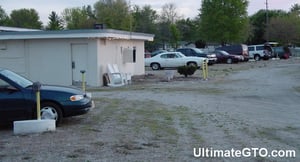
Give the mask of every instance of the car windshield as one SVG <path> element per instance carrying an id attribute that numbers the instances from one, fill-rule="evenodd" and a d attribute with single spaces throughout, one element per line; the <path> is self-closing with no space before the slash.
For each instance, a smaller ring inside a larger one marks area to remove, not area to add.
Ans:
<path id="1" fill-rule="evenodd" d="M 176 53 L 177 58 L 185 57 L 186 56 L 181 53 Z"/>
<path id="2" fill-rule="evenodd" d="M 0 72 L 2 73 L 1 74 L 5 76 L 9 79 L 16 83 L 22 87 L 25 88 L 32 85 L 33 83 L 33 82 L 13 72 L 8 70 L 4 70 Z"/>
<path id="3" fill-rule="evenodd" d="M 201 50 L 197 48 L 193 49 L 195 50 L 195 52 L 203 54 L 205 53 Z"/>
<path id="4" fill-rule="evenodd" d="M 225 51 L 218 51 L 224 55 L 229 55 L 229 53 Z"/>

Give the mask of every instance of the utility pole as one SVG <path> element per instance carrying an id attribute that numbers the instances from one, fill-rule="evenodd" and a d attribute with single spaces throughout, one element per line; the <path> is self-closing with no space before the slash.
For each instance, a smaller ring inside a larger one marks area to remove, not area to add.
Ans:
<path id="1" fill-rule="evenodd" d="M 133 19 L 132 21 L 132 15 L 131 4 L 131 0 L 129 0 L 129 7 L 130 21 L 129 19 L 130 23 L 130 38 L 131 40 L 132 32 L 132 23 Z"/>
<path id="2" fill-rule="evenodd" d="M 266 0 L 266 41 L 269 42 L 269 28 L 268 30 L 269 26 L 269 15 L 268 11 L 269 13 L 268 8 L 268 0 Z"/>

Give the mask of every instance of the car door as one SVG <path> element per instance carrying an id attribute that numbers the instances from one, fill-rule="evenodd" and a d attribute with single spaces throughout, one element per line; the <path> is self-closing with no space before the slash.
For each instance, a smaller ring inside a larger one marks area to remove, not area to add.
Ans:
<path id="1" fill-rule="evenodd" d="M 192 52 L 194 52 L 190 49 L 185 49 L 185 56 L 189 57 L 194 55 L 193 54 Z"/>
<path id="2" fill-rule="evenodd" d="M 195 57 L 203 57 L 199 55 L 201 54 L 199 52 L 198 54 L 195 50 L 189 49 L 190 51 L 190 56 Z"/>
<path id="3" fill-rule="evenodd" d="M 216 57 L 217 55 L 218 62 L 224 62 L 226 60 L 225 55 L 224 55 L 220 52 L 216 52 Z"/>
<path id="4" fill-rule="evenodd" d="M 186 60 L 184 59 L 183 58 L 180 54 L 176 53 L 172 54 L 174 55 L 173 58 L 173 66 L 171 67 L 177 67 L 186 65 Z"/>
<path id="5" fill-rule="evenodd" d="M 3 80 L 0 77 L 0 121 L 5 122 L 19 120 L 27 119 L 31 114 L 29 114 L 30 112 L 28 105 L 25 101 L 24 95 L 22 91 L 12 86 L 7 82 Z"/>
<path id="6" fill-rule="evenodd" d="M 176 53 L 170 53 L 168 54 L 167 63 L 167 67 L 176 67 L 180 66 L 180 62 L 178 56 L 177 57 Z"/>
<path id="7" fill-rule="evenodd" d="M 166 53 L 165 64 L 164 66 L 167 67 L 173 67 L 174 65 L 174 57 L 175 57 L 173 53 L 168 53 L 167 55 Z"/>
<path id="8" fill-rule="evenodd" d="M 158 61 L 161 67 L 163 68 L 168 66 L 168 54 L 162 54 L 161 56 L 160 54 L 160 59 Z"/>

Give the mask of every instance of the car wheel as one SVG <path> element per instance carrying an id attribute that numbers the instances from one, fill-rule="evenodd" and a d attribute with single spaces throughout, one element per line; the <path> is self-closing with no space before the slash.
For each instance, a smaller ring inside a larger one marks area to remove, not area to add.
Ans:
<path id="1" fill-rule="evenodd" d="M 51 119 L 56 121 L 56 124 L 60 124 L 62 120 L 62 116 L 63 117 L 61 108 L 56 104 L 49 102 L 45 102 L 47 103 L 42 103 L 41 110 L 41 119 Z"/>
<path id="2" fill-rule="evenodd" d="M 260 60 L 260 56 L 259 55 L 255 55 L 254 58 L 255 61 L 259 61 Z"/>
<path id="3" fill-rule="evenodd" d="M 192 66 L 197 67 L 197 64 L 195 62 L 191 62 L 186 65 L 188 66 Z"/>
<path id="4" fill-rule="evenodd" d="M 152 63 L 151 66 L 152 70 L 159 70 L 160 69 L 160 65 L 157 63 Z"/>
<path id="5" fill-rule="evenodd" d="M 232 59 L 230 58 L 227 59 L 227 64 L 232 64 Z"/>

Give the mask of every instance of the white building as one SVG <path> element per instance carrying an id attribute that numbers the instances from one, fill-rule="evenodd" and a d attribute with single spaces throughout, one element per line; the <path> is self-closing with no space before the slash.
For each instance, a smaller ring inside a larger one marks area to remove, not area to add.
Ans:
<path id="1" fill-rule="evenodd" d="M 140 75 L 145 73 L 144 66 L 144 41 L 153 41 L 154 35 L 150 34 L 138 33 L 106 29 L 103 30 L 95 29 L 89 30 L 74 30 L 52 31 L 29 31 L 7 32 L 0 32 L 0 67 L 9 69 L 25 76 L 34 81 L 39 81 L 46 84 L 71 85 L 81 80 L 81 70 L 86 70 L 86 79 L 87 85 L 94 86 L 103 86 L 103 74 L 107 72 L 107 64 L 117 64 L 121 72 L 125 73 L 129 73 L 133 75 Z"/>

